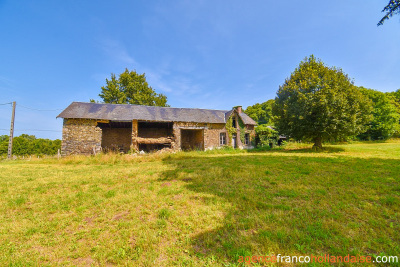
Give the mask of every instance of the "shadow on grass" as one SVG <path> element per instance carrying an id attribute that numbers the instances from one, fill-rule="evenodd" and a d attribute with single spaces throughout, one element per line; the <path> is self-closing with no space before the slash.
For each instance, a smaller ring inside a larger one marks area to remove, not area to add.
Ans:
<path id="1" fill-rule="evenodd" d="M 225 215 L 222 226 L 211 230 L 205 230 L 192 239 L 192 253 L 199 257 L 216 258 L 220 262 L 238 263 L 239 256 L 264 255 L 320 255 L 325 254 L 338 255 L 370 255 L 375 254 L 400 255 L 399 223 L 400 217 L 400 166 L 397 160 L 309 157 L 288 157 L 253 155 L 243 156 L 197 157 L 192 155 L 190 160 L 182 160 L 171 158 L 165 158 L 163 163 L 173 167 L 163 173 L 161 180 L 180 180 L 186 182 L 186 189 L 203 196 L 206 205 L 212 205 L 222 210 Z"/>
<path id="2" fill-rule="evenodd" d="M 303 148 L 292 148 L 294 149 L 288 148 L 289 149 L 282 148 L 276 147 L 278 148 L 271 148 L 273 149 L 268 148 L 262 149 L 264 148 L 250 150 L 250 152 L 254 152 L 257 153 L 262 152 L 266 152 L 277 153 L 275 152 L 284 153 L 338 153 L 343 152 L 346 150 L 344 148 L 328 146 L 324 146 L 323 149 L 316 150 L 310 146 L 311 147 Z"/>

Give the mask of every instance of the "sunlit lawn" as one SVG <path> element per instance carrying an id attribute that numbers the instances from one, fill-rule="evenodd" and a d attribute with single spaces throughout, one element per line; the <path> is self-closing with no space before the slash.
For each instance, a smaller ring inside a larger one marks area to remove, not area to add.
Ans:
<path id="1" fill-rule="evenodd" d="M 180 153 L 168 155 L 132 156 L 107 155 L 58 159 L 0 161 L 0 265 L 22 266 L 53 265 L 97 266 L 114 265 L 143 266 L 237 266 L 239 256 L 280 254 L 285 255 L 389 255 L 400 256 L 400 141 L 383 143 L 359 143 L 331 146 L 324 152 L 313 152 L 308 145 L 289 145 L 287 149 L 262 152 L 222 151 Z"/>

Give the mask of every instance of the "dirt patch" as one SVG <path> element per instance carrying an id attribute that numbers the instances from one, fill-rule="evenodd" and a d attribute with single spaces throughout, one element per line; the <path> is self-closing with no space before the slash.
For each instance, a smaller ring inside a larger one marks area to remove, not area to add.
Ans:
<path id="1" fill-rule="evenodd" d="M 123 219 L 130 214 L 129 211 L 126 211 L 115 215 L 112 220 L 114 220 L 114 221 Z"/>
<path id="2" fill-rule="evenodd" d="M 96 216 L 92 217 L 85 217 L 84 220 L 86 223 L 86 224 L 90 226 L 93 225 L 94 222 L 93 222 L 96 217 Z"/>
<path id="3" fill-rule="evenodd" d="M 176 200 L 178 200 L 182 198 L 182 195 L 180 194 L 176 194 L 178 195 L 174 195 L 173 198 Z"/>
<path id="4" fill-rule="evenodd" d="M 95 265 L 95 260 L 90 257 L 87 257 L 83 258 L 79 258 L 74 260 L 73 262 L 78 266 L 93 266 L 94 263 Z"/>

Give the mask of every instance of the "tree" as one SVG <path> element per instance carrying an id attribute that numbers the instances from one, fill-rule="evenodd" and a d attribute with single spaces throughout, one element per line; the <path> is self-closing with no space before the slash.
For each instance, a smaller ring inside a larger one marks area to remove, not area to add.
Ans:
<path id="1" fill-rule="evenodd" d="M 397 113 L 399 118 L 400 118 L 400 93 L 400 89 L 396 90 L 398 91 L 392 92 L 388 92 L 384 94 L 389 98 L 389 99 L 391 102 L 396 108 Z M 400 119 L 399 120 L 397 125 L 397 129 L 395 134 L 393 135 L 400 138 Z"/>
<path id="2" fill-rule="evenodd" d="M 264 125 L 266 124 L 263 124 L 256 126 L 255 130 L 256 134 L 256 146 L 263 147 L 268 146 L 273 147 L 278 144 L 279 138 L 279 133 L 270 126 Z"/>
<path id="3" fill-rule="evenodd" d="M 276 118 L 275 125 L 280 133 L 299 140 L 313 140 L 315 148 L 322 148 L 322 142 L 325 140 L 338 140 L 357 135 L 365 130 L 365 125 L 370 121 L 371 103 L 353 84 L 347 75 L 340 69 L 333 67 L 328 67 L 320 60 L 311 55 L 309 58 L 305 58 L 279 89 L 277 95 L 273 109 L 273 113 Z"/>
<path id="4" fill-rule="evenodd" d="M 162 94 L 157 94 L 148 84 L 144 73 L 140 75 L 135 72 L 137 71 L 130 71 L 126 68 L 125 71 L 119 75 L 118 80 L 115 75 L 116 74 L 111 74 L 111 79 L 106 79 L 106 86 L 101 87 L 102 90 L 99 96 L 103 99 L 104 103 L 121 104 L 134 104 L 138 105 L 159 106 L 167 107 L 167 97 Z"/>
<path id="5" fill-rule="evenodd" d="M 385 16 L 378 22 L 377 26 L 383 25 L 383 23 L 391 17 L 396 14 L 400 14 L 400 0 L 390 0 L 388 4 L 386 5 L 382 11 L 382 12 L 386 12 Z"/>
<path id="6" fill-rule="evenodd" d="M 8 151 L 8 147 L 9 137 L 8 135 L 1 135 L 0 138 L 0 155 L 4 155 L 3 154 L 7 155 Z"/>
<path id="7" fill-rule="evenodd" d="M 378 140 L 387 139 L 391 137 L 398 129 L 399 115 L 397 112 L 396 106 L 392 103 L 391 99 L 385 93 L 378 91 L 361 87 L 358 89 L 367 97 L 372 101 L 373 108 L 372 113 L 372 118 L 368 125 L 368 130 L 365 132 L 360 134 L 359 137 L 364 140 Z"/>
<path id="8" fill-rule="evenodd" d="M 386 94 L 394 105 L 395 105 L 398 112 L 400 115 L 400 89 L 397 90 L 393 92 L 387 92 Z"/>
<path id="9" fill-rule="evenodd" d="M 248 115 L 260 125 L 263 124 L 273 125 L 272 116 L 272 107 L 274 103 L 274 99 L 271 99 L 267 101 L 260 104 L 258 103 L 255 104 L 246 108 L 245 113 Z"/>
<path id="10" fill-rule="evenodd" d="M 20 136 L 14 137 L 13 142 L 13 155 L 53 155 L 57 154 L 59 148 L 61 150 L 61 140 L 58 139 L 54 140 L 45 139 L 37 138 L 34 135 L 22 134 Z M 0 155 L 7 155 L 8 151 L 8 144 L 9 136 L 3 134 L 0 138 Z"/>

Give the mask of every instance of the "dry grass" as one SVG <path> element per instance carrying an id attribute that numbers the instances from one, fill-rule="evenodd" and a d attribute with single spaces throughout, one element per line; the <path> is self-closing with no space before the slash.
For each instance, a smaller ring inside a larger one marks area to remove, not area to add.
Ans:
<path id="1" fill-rule="evenodd" d="M 112 154 L 89 157 L 80 156 L 60 159 L 0 161 L 0 261 L 2 265 L 19 266 L 57 265 L 78 266 L 101 266 L 112 265 L 147 266 L 237 266 L 238 256 L 275 254 L 298 255 L 320 254 L 343 255 L 389 255 L 400 256 L 400 174 L 400 141 L 382 143 L 359 143 L 330 146 L 325 151 L 316 153 L 302 145 L 292 145 L 287 149 L 262 152 L 226 151 L 195 152 L 138 156 Z"/>

